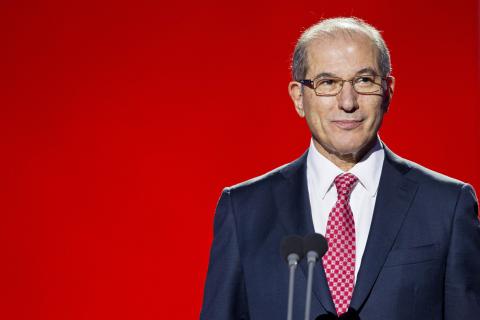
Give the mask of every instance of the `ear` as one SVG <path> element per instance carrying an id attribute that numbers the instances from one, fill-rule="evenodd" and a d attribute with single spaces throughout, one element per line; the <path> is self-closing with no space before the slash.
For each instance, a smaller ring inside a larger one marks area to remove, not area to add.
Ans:
<path id="1" fill-rule="evenodd" d="M 385 112 L 387 112 L 392 98 L 393 96 L 395 85 L 395 79 L 393 76 L 389 76 L 386 80 L 386 87 L 384 100 L 383 105 Z"/>
<path id="2" fill-rule="evenodd" d="M 305 117 L 305 111 L 303 107 L 303 91 L 302 86 L 299 82 L 295 81 L 291 81 L 288 86 L 288 88 L 289 94 L 295 107 L 297 113 L 301 118 Z"/>

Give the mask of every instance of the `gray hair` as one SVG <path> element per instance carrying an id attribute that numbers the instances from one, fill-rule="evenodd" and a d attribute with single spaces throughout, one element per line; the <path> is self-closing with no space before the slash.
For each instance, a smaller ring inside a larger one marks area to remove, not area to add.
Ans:
<path id="1" fill-rule="evenodd" d="M 390 53 L 379 31 L 375 28 L 361 19 L 354 17 L 340 17 L 336 18 L 324 19 L 305 30 L 301 35 L 296 44 L 293 54 L 291 68 L 293 80 L 302 80 L 306 75 L 308 67 L 307 54 L 307 48 L 311 41 L 318 38 L 323 35 L 328 35 L 333 36 L 339 32 L 345 32 L 349 34 L 357 32 L 361 32 L 369 37 L 378 49 L 379 66 L 382 76 L 388 76 L 391 71 Z"/>

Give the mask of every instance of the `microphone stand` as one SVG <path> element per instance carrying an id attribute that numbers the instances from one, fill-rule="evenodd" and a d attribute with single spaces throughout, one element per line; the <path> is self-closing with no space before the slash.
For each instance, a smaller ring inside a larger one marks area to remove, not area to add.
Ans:
<path id="1" fill-rule="evenodd" d="M 287 316 L 287 320 L 292 320 L 293 312 L 293 305 L 294 289 L 295 273 L 297 266 L 299 258 L 298 254 L 293 253 L 288 256 L 289 274 L 289 282 L 288 297 Z"/>
<path id="2" fill-rule="evenodd" d="M 312 291 L 313 277 L 313 272 L 315 265 L 316 261 L 320 258 L 317 252 L 313 251 L 309 251 L 307 254 L 308 271 L 307 284 L 306 298 L 305 311 L 305 315 L 304 320 L 309 320 L 310 319 Z"/>

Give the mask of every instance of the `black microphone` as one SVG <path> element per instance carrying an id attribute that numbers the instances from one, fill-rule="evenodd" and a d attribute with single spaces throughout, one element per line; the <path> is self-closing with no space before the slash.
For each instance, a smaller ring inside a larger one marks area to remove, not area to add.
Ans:
<path id="1" fill-rule="evenodd" d="M 360 320 L 358 312 L 354 309 L 350 307 L 349 308 L 347 312 L 342 314 L 342 315 L 337 318 L 340 320 Z"/>
<path id="2" fill-rule="evenodd" d="M 303 239 L 299 236 L 295 235 L 291 235 L 286 237 L 282 240 L 280 249 L 282 257 L 287 261 L 289 268 L 289 286 L 288 295 L 287 316 L 287 320 L 292 320 L 293 308 L 294 281 L 295 280 L 294 276 L 298 261 L 302 259 L 304 252 L 303 243 Z"/>
<path id="3" fill-rule="evenodd" d="M 303 242 L 304 248 L 304 252 L 307 258 L 308 267 L 307 290 L 306 294 L 305 315 L 304 319 L 309 320 L 310 316 L 311 306 L 311 297 L 312 291 L 313 273 L 314 267 L 317 261 L 327 252 L 328 246 L 327 240 L 320 234 L 314 233 L 308 235 L 304 237 Z"/>
<path id="4" fill-rule="evenodd" d="M 320 315 L 315 318 L 315 320 L 360 320 L 358 313 L 355 309 L 349 307 L 348 311 L 340 316 L 339 317 L 331 313 L 325 314 Z"/>

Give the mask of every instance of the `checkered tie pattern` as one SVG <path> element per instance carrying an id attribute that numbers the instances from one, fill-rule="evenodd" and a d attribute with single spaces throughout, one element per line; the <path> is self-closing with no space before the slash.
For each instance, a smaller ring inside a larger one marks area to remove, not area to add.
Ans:
<path id="1" fill-rule="evenodd" d="M 355 267 L 355 226 L 352 211 L 349 203 L 350 195 L 358 180 L 356 176 L 350 173 L 346 173 L 340 175 L 335 178 L 334 182 L 337 189 L 338 198 L 330 213 L 327 224 L 326 234 L 325 236 L 328 242 L 328 250 L 322 260 L 331 294 L 338 316 L 344 313 L 348 310 L 354 287 Z"/>

